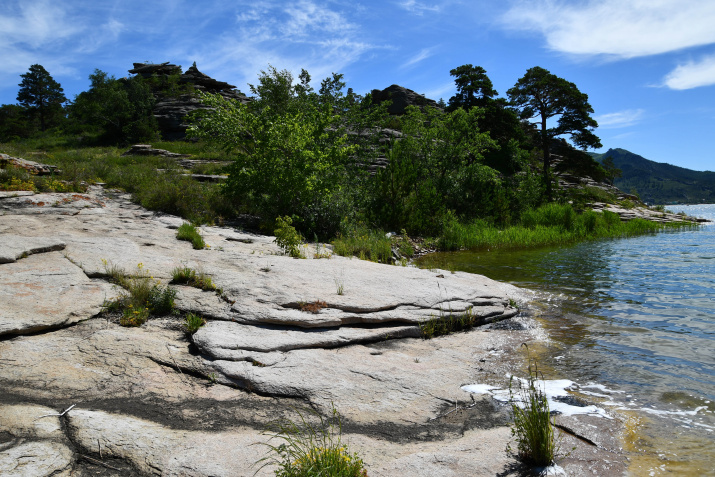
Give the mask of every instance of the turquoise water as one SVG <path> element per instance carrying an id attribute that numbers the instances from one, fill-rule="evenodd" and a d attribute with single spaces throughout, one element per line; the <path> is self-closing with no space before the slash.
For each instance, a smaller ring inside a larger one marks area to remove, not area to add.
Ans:
<path id="1" fill-rule="evenodd" d="M 584 243 L 569 247 L 510 252 L 464 252 L 437 254 L 423 258 L 419 265 L 432 268 L 453 269 L 476 273 L 537 291 L 536 304 L 529 307 L 549 333 L 552 342 L 543 364 L 561 377 L 607 387 L 608 406 L 631 410 L 645 417 L 643 431 L 653 444 L 653 452 L 677 468 L 662 470 L 680 475 L 712 475 L 715 459 L 715 303 L 715 224 L 707 224 L 697 230 L 667 232 L 633 238 Z M 674 210 L 715 220 L 715 205 L 675 206 Z M 676 466 L 687 461 L 701 461 L 694 470 Z M 672 446 L 675 435 L 687 449 Z"/>

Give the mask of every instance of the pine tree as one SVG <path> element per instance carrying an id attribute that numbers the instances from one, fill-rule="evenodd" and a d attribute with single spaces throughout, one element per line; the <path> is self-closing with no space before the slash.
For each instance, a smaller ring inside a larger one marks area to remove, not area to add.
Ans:
<path id="1" fill-rule="evenodd" d="M 34 64 L 29 69 L 28 73 L 21 75 L 23 79 L 19 85 L 20 89 L 17 96 L 17 100 L 22 106 L 26 108 L 31 115 L 39 115 L 41 131 L 45 131 L 52 118 L 58 114 L 62 107 L 62 103 L 67 101 L 62 88 L 60 84 L 54 80 L 44 67 L 38 64 Z"/>

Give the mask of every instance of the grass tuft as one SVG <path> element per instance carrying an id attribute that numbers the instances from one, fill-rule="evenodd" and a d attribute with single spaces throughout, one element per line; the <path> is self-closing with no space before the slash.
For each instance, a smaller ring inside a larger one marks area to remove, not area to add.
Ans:
<path id="1" fill-rule="evenodd" d="M 184 326 L 187 333 L 193 335 L 197 331 L 204 325 L 206 324 L 206 320 L 199 315 L 189 312 L 184 319 Z"/>
<path id="2" fill-rule="evenodd" d="M 517 449 L 517 455 L 522 461 L 535 466 L 548 466 L 554 463 L 557 447 L 554 431 L 554 428 L 546 395 L 539 383 L 539 373 L 536 365 L 529 358 L 528 377 L 524 380 L 515 379 L 512 375 L 509 386 L 510 398 L 513 417 L 512 436 L 516 439 Z"/>
<path id="3" fill-rule="evenodd" d="M 173 311 L 176 291 L 169 287 L 162 287 L 159 281 L 154 279 L 144 268 L 143 263 L 138 263 L 136 272 L 129 274 L 119 267 L 103 259 L 106 274 L 110 277 L 112 282 L 124 289 L 120 297 L 111 302 L 105 303 L 105 309 L 109 311 L 116 311 L 121 312 L 120 325 L 136 327 L 146 322 L 150 315 L 160 316 L 169 314 Z"/>
<path id="4" fill-rule="evenodd" d="M 284 420 L 274 423 L 269 430 L 268 455 L 257 462 L 260 466 L 259 470 L 268 465 L 277 465 L 275 475 L 282 477 L 306 477 L 310 476 L 341 477 L 368 477 L 362 459 L 355 453 L 351 454 L 341 438 L 342 430 L 340 416 L 334 406 L 331 417 L 327 420 L 313 411 L 308 411 L 319 418 L 319 424 L 311 424 L 303 413 L 298 411 L 299 421 Z M 269 442 L 277 439 L 282 442 L 276 446 Z"/>
<path id="5" fill-rule="evenodd" d="M 215 285 L 210 277 L 205 272 L 201 271 L 198 272 L 188 267 L 177 267 L 172 270 L 172 279 L 171 283 L 179 284 L 183 284 L 206 291 L 217 291 L 219 290 Z"/>
<path id="6" fill-rule="evenodd" d="M 443 312 L 437 317 L 433 317 L 419 324 L 420 331 L 424 339 L 430 339 L 434 337 L 445 335 L 460 331 L 465 331 L 474 328 L 478 323 L 478 318 L 471 308 L 464 312 L 457 314 Z"/>
<path id="7" fill-rule="evenodd" d="M 203 239 L 197 227 L 189 223 L 184 223 L 178 228 L 176 236 L 178 240 L 183 240 L 191 242 L 194 249 L 200 250 L 206 248 L 206 244 Z"/>

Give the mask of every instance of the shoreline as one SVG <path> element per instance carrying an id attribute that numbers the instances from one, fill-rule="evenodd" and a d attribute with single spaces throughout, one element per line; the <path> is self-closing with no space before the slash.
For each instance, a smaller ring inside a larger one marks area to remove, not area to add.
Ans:
<path id="1" fill-rule="evenodd" d="M 325 414 L 333 404 L 344 418 L 346 440 L 365 459 L 370 477 L 403 473 L 424 477 L 448 470 L 454 475 L 521 475 L 527 470 L 505 451 L 510 435 L 507 409 L 486 396 L 473 396 L 459 387 L 483 380 L 501 381 L 523 365 L 520 342 L 540 339 L 511 305 L 530 292 L 477 275 L 397 267 L 344 258 L 296 260 L 282 255 L 271 238 L 218 227 L 200 228 L 211 249 L 195 250 L 174 236 L 181 219 L 148 211 L 132 203 L 127 195 L 92 187 L 86 194 L 42 194 L 0 197 L 1 276 L 0 325 L 0 402 L 0 441 L 5 455 L 35 455 L 23 464 L 36 476 L 49 464 L 57 475 L 102 468 L 81 455 L 133 473 L 190 471 L 197 475 L 253 475 L 256 452 L 249 444 L 265 442 L 264 430 L 276 417 L 295 418 L 294 407 L 309 406 Z M 118 316 L 103 312 L 104 304 L 123 292 L 111 284 L 103 260 L 130 273 L 143 270 L 162 285 L 176 290 L 176 315 L 152 318 L 139 328 L 119 327 Z M 590 470 L 595 458 L 604 473 L 619 473 L 625 463 L 613 437 L 618 428 L 593 429 L 589 418 L 570 420 L 569 428 L 599 445 L 596 449 L 575 437 L 564 438 L 578 449 L 561 464 L 569 473 Z M 481 327 L 428 340 L 419 337 L 419 323 L 432 316 L 469 309 L 479 317 Z M 190 267 L 208 273 L 222 294 L 169 283 L 174 266 Z M 182 317 L 190 312 L 203 316 L 208 323 L 191 337 L 183 330 Z M 316 314 L 301 311 L 301 303 L 326 302 Z M 65 415 L 33 421 L 40 415 L 60 412 L 75 403 Z M 343 279 L 344 291 L 340 294 L 336 282 Z M 119 475 L 104 467 L 105 475 Z"/>

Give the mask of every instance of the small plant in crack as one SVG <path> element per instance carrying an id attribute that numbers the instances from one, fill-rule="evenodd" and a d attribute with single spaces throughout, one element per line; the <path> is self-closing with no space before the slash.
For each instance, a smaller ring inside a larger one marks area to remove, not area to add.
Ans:
<path id="1" fill-rule="evenodd" d="M 316 301 L 309 303 L 304 302 L 300 302 L 298 306 L 301 311 L 316 314 L 322 309 L 328 306 L 326 302 L 320 300 L 316 300 Z"/>
<path id="2" fill-rule="evenodd" d="M 121 268 L 103 259 L 106 274 L 114 284 L 120 287 L 124 290 L 118 298 L 104 304 L 105 310 L 110 311 L 121 312 L 120 325 L 125 326 L 140 326 L 147 321 L 150 315 L 167 315 L 173 311 L 176 291 L 167 286 L 163 287 L 144 267 L 143 263 L 137 264 L 137 270 L 132 273 L 127 273 Z"/>
<path id="3" fill-rule="evenodd" d="M 326 418 L 311 410 L 304 413 L 297 411 L 299 418 L 294 421 L 287 419 L 273 423 L 265 434 L 270 436 L 269 442 L 264 444 L 268 449 L 268 454 L 256 463 L 259 467 L 256 473 L 264 467 L 271 465 L 278 466 L 274 474 L 281 477 L 325 476 L 354 477 L 367 477 L 367 472 L 362 459 L 355 453 L 351 453 L 342 439 L 342 422 L 337 410 L 333 405 L 331 416 Z M 276 439 L 280 444 L 272 444 Z"/>
<path id="4" fill-rule="evenodd" d="M 197 332 L 200 328 L 206 324 L 206 320 L 202 316 L 189 312 L 184 319 L 184 327 L 187 333 L 191 335 Z"/>
<path id="5" fill-rule="evenodd" d="M 207 246 L 197 227 L 189 223 L 183 223 L 177 230 L 176 236 L 178 240 L 183 240 L 191 242 L 194 249 L 200 250 L 208 247 Z"/>
<path id="6" fill-rule="evenodd" d="M 188 267 L 184 266 L 182 267 L 177 267 L 172 270 L 172 279 L 171 283 L 179 284 L 183 284 L 206 291 L 220 291 L 213 282 L 211 277 L 203 271 L 197 271 Z"/>

